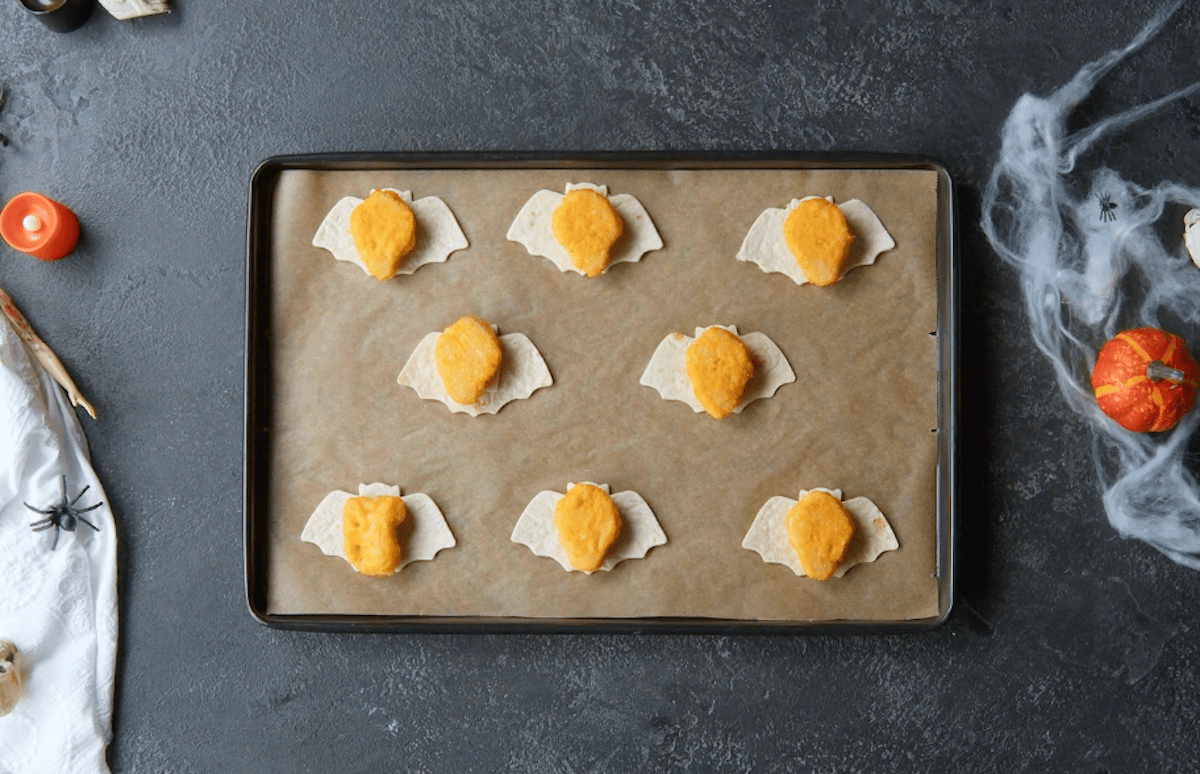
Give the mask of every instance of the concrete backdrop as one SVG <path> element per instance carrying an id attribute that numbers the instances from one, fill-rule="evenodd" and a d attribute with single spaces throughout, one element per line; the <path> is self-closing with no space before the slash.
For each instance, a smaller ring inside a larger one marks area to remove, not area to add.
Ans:
<path id="1" fill-rule="evenodd" d="M 35 189 L 69 203 L 83 222 L 84 240 L 71 258 L 49 265 L 0 249 L 0 281 L 65 363 L 102 418 L 82 421 L 120 527 L 121 636 L 112 766 L 114 772 L 489 771 L 1193 771 L 1200 700 L 1200 575 L 1113 531 L 1103 515 L 1086 432 L 1059 397 L 1049 367 L 1032 346 L 1014 273 L 993 254 L 977 228 L 979 192 L 997 155 L 999 126 L 1022 93 L 1047 94 L 1087 62 L 1129 41 L 1151 13 L 1142 2 L 692 2 L 331 3 L 308 0 L 269 4 L 175 1 L 169 16 L 120 23 L 99 10 L 81 30 L 50 34 L 11 0 L 0 5 L 0 79 L 9 93 L 0 115 L 0 198 Z M 257 162 L 274 154 L 384 150 L 596 150 L 880 150 L 935 156 L 959 185 L 963 300 L 960 588 L 952 619 L 933 633 L 896 636 L 331 635 L 265 630 L 245 610 L 241 526 L 244 274 L 249 177 Z M 1108 77 L 1074 116 L 1076 128 L 1191 83 L 1200 75 L 1198 4 L 1188 1 L 1165 33 Z M 1200 185 L 1200 101 L 1182 101 L 1111 139 L 1089 157 L 1147 185 L 1170 179 Z"/>

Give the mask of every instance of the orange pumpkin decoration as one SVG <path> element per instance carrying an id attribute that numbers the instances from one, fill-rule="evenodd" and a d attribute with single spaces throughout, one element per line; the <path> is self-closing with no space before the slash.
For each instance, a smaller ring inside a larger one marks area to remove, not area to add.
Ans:
<path id="1" fill-rule="evenodd" d="M 1155 328 L 1145 327 L 1122 332 L 1106 343 L 1098 354 L 1091 381 L 1097 403 L 1102 410 L 1126 429 L 1137 432 L 1160 432 L 1172 428 L 1194 405 L 1200 380 L 1200 369 L 1182 340 L 1177 336 Z"/>

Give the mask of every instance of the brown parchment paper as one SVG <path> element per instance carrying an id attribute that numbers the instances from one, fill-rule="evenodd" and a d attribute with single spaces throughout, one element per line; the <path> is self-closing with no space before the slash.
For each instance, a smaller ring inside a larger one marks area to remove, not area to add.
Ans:
<path id="1" fill-rule="evenodd" d="M 923 171 L 742 169 L 654 170 L 488 170 L 284 171 L 278 182 L 273 216 L 271 473 L 267 579 L 269 613 L 622 618 L 670 616 L 773 621 L 854 620 L 901 621 L 937 615 L 935 492 L 937 400 L 936 173 Z M 466 314 L 481 316 L 505 332 L 524 332 L 540 350 L 556 383 L 487 417 L 456 414 L 396 383 L 396 376 L 421 338 Z M 532 193 L 586 180 L 638 197 L 653 219 L 666 246 L 635 263 L 619 264 L 597 280 L 563 272 L 504 237 L 517 212 Z M 755 515 L 768 498 L 817 487 L 840 488 L 846 499 L 865 495 L 878 505 L 893 526 L 901 547 L 828 583 L 802 578 L 740 546 Z M 299 540 L 304 524 L 319 501 L 332 490 L 356 492 L 359 482 L 398 484 L 404 493 L 425 492 L 439 504 L 459 544 L 386 580 L 360 576 L 345 562 Z M 639 384 L 639 377 L 662 337 L 714 323 L 767 333 L 787 355 L 798 381 L 718 422 Z M 862 199 L 877 214 L 898 245 L 829 288 L 806 287 L 733 258 L 759 212 L 807 195 Z M 509 539 L 524 506 L 541 490 L 563 491 L 574 481 L 591 481 L 641 493 L 656 515 L 669 542 L 606 573 L 571 573 Z M 326 211 L 343 195 L 364 196 L 375 186 L 441 197 L 455 213 L 471 245 L 448 260 L 382 283 L 310 243 Z"/>

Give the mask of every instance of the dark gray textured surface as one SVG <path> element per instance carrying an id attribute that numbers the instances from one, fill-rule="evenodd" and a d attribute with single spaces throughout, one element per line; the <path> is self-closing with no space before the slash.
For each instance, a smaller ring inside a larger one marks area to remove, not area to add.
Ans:
<path id="1" fill-rule="evenodd" d="M 1030 344 L 1015 278 L 976 230 L 978 192 L 995 158 L 1000 125 L 1017 97 L 1061 85 L 1083 63 L 1128 42 L 1149 15 L 1143 3 L 1008 2 L 785 3 L 357 3 L 213 4 L 176 0 L 171 16 L 120 23 L 102 13 L 68 36 L 46 32 L 13 1 L 0 5 L 0 80 L 10 92 L 0 119 L 0 198 L 32 188 L 69 203 L 84 225 L 82 246 L 67 260 L 45 265 L 2 248 L 0 282 L 62 358 L 102 418 L 83 422 L 121 530 L 121 641 L 112 768 L 119 772 L 402 770 L 415 771 L 1164 771 L 1194 771 L 1195 729 L 1200 713 L 1200 576 L 1113 532 L 1101 510 L 1086 434 L 1061 403 L 1048 368 Z M 257 161 L 274 154 L 330 151 L 606 149 L 889 150 L 938 156 L 961 185 L 964 348 L 960 596 L 950 623 L 930 634 L 885 637 L 345 636 L 270 631 L 252 621 L 242 599 L 241 489 L 243 280 L 248 179 Z M 1199 7 L 1191 1 L 1164 35 L 1109 76 L 1076 115 L 1080 125 L 1188 84 L 1198 77 Z M 1112 140 L 1090 157 L 1148 185 L 1169 178 L 1200 185 L 1200 106 L 1182 101 Z"/>

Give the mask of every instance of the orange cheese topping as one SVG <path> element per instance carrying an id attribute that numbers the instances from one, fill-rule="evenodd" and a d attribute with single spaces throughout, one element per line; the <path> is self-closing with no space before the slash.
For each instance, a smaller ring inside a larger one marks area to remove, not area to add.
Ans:
<path id="1" fill-rule="evenodd" d="M 402 498 L 393 496 L 363 497 L 350 497 L 343 507 L 342 521 L 343 531 L 343 550 L 347 559 L 357 571 L 365 575 L 384 577 L 393 574 L 403 559 L 399 530 L 407 516 L 407 510 Z"/>
<path id="2" fill-rule="evenodd" d="M 828 286 L 837 281 L 845 271 L 853 238 L 844 215 L 838 207 L 825 199 L 812 198 L 801 201 L 788 215 L 783 226 L 784 239 L 807 281 L 818 286 Z"/>
<path id="3" fill-rule="evenodd" d="M 844 557 L 855 531 L 855 525 L 849 512 L 837 498 L 825 492 L 811 491 L 788 511 L 786 522 L 789 543 L 795 551 L 806 575 L 817 580 L 825 580 L 831 577 Z"/>
<path id="4" fill-rule="evenodd" d="M 606 553 L 620 533 L 622 521 L 619 511 L 609 496 L 601 488 L 588 484 L 576 484 L 556 503 L 553 519 L 560 543 L 565 551 L 572 566 L 581 571 L 592 572 L 600 568 Z"/>
<path id="5" fill-rule="evenodd" d="M 385 280 L 395 276 L 403 260 L 416 246 L 416 221 L 412 211 L 399 195 L 392 191 L 374 189 L 366 199 L 352 210 L 349 219 L 349 231 L 354 241 L 356 249 L 371 275 L 380 280 Z"/>
<path id="6" fill-rule="evenodd" d="M 740 402 L 746 386 L 753 374 L 754 368 L 748 348 L 738 336 L 723 328 L 713 327 L 706 330 L 688 346 L 685 355 L 686 372 L 696 398 L 707 413 L 715 419 L 720 419 L 732 412 Z"/>
<path id="7" fill-rule="evenodd" d="M 552 213 L 551 229 L 555 238 L 568 254 L 574 266 L 590 277 L 596 277 L 607 267 L 612 247 L 622 234 L 624 229 L 622 220 L 607 198 L 596 191 L 588 189 L 574 189 L 567 192 L 561 202 Z"/>
<path id="8" fill-rule="evenodd" d="M 471 404 L 478 400 L 498 372 L 502 358 L 502 351 L 498 337 L 485 320 L 471 316 L 463 316 L 439 335 L 434 348 L 434 354 L 437 370 L 449 397 L 460 404 Z"/>

